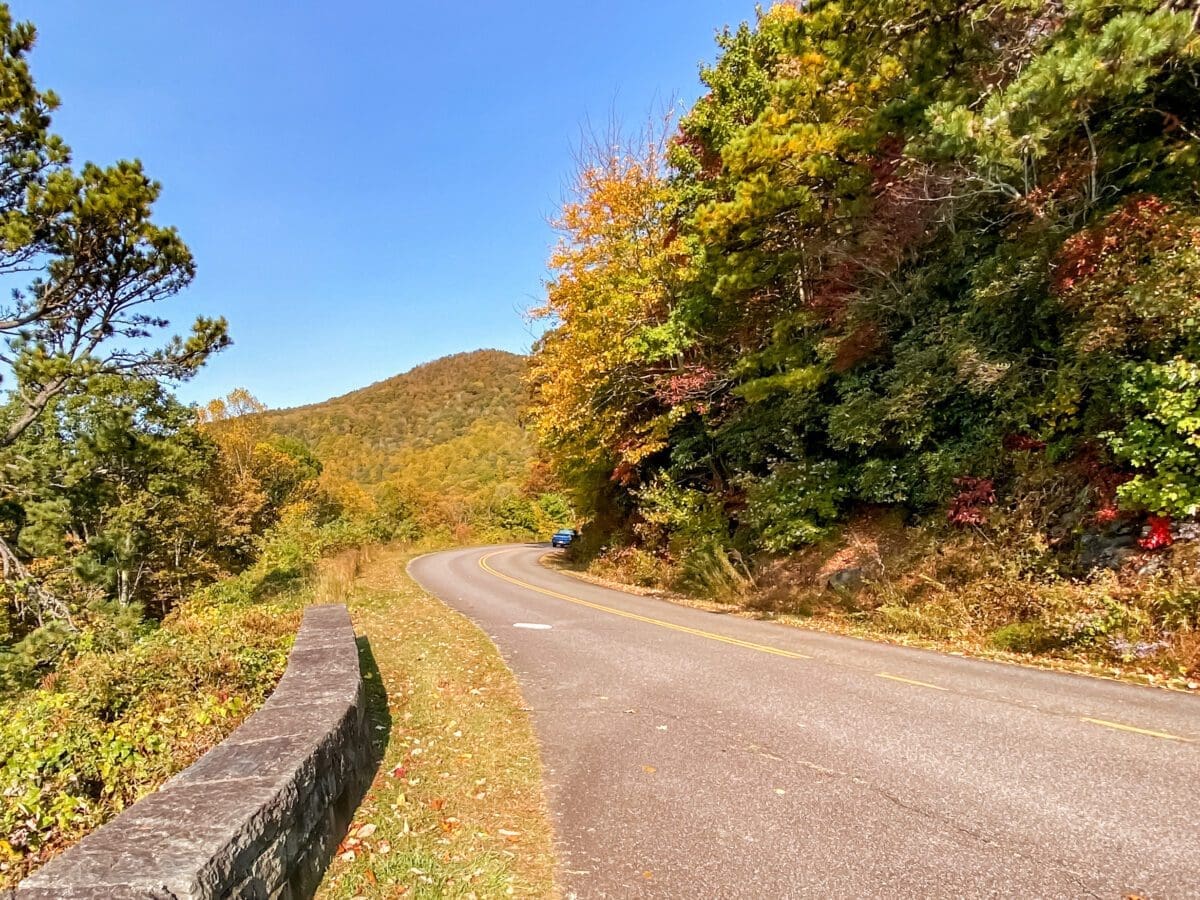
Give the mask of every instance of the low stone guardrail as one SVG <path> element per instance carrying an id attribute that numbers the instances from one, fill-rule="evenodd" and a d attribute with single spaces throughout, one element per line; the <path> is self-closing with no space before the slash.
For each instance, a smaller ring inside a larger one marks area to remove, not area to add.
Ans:
<path id="1" fill-rule="evenodd" d="M 373 758 L 356 642 L 348 611 L 343 605 L 311 606 L 305 614 L 283 678 L 266 703 L 226 739 L 193 765 L 26 878 L 15 891 L 15 900 L 71 900 L 75 898 L 194 900 L 202 898 L 267 898 L 285 900 L 311 897 L 371 778 Z"/>

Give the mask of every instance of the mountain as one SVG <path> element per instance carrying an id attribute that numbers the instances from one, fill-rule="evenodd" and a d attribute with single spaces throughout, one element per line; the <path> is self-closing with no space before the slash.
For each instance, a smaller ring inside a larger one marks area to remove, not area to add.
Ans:
<path id="1" fill-rule="evenodd" d="M 504 483 L 520 485 L 528 476 L 532 450 L 518 421 L 527 358 L 500 350 L 481 350 L 444 357 L 383 381 L 324 402 L 264 413 L 272 431 L 304 441 L 322 461 L 327 471 L 368 488 L 394 479 L 416 484 L 426 491 L 452 490 L 455 494 L 468 496 Z"/>

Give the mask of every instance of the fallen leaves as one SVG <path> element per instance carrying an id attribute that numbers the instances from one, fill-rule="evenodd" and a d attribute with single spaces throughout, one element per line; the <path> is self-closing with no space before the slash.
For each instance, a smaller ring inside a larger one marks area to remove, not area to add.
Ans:
<path id="1" fill-rule="evenodd" d="M 372 847 L 364 842 L 377 831 L 377 825 L 373 823 L 364 823 L 362 824 L 352 824 L 345 837 L 336 849 L 335 854 L 342 861 L 348 863 L 353 862 L 358 856 L 372 852 Z"/>
<path id="2" fill-rule="evenodd" d="M 521 702 L 512 687 L 512 679 L 488 641 L 474 635 L 464 643 L 457 639 L 458 617 L 420 593 L 401 575 L 403 564 L 380 565 L 389 578 L 387 591 L 358 590 L 353 611 L 370 637 L 388 690 L 393 727 L 370 802 L 363 802 L 329 872 L 329 896 L 378 898 L 424 896 L 539 896 L 548 893 L 551 857 L 537 801 L 540 796 L 536 748 L 525 722 L 524 732 L 512 730 Z"/>

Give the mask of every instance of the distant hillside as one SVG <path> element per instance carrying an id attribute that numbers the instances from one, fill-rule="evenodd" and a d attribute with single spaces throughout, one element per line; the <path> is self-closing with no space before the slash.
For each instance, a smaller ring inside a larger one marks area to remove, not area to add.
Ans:
<path id="1" fill-rule="evenodd" d="M 456 494 L 469 494 L 503 483 L 519 484 L 527 477 L 532 450 L 518 422 L 527 358 L 498 350 L 482 350 L 445 357 L 359 390 L 318 404 L 264 413 L 273 431 L 299 439 L 311 447 L 328 470 L 368 488 L 392 480 L 415 482 L 430 492 L 452 487 Z"/>

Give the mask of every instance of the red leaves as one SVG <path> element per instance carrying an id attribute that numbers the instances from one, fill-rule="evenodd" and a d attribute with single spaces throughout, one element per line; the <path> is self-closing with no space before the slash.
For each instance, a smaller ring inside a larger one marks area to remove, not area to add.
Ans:
<path id="1" fill-rule="evenodd" d="M 1026 435 L 1016 434 L 1010 434 L 1005 437 L 1003 443 L 1004 448 L 1011 452 L 1034 452 L 1043 450 L 1047 447 L 1045 442 Z"/>
<path id="2" fill-rule="evenodd" d="M 955 485 L 959 487 L 960 491 L 951 502 L 947 515 L 948 522 L 956 526 L 963 527 L 983 525 L 986 520 L 984 508 L 995 503 L 996 499 L 994 482 L 990 479 L 970 476 L 955 478 Z"/>
<path id="3" fill-rule="evenodd" d="M 1174 539 L 1171 528 L 1171 519 L 1167 516 L 1155 516 L 1147 518 L 1147 534 L 1137 543 L 1141 549 L 1149 551 L 1163 549 L 1170 546 L 1174 543 Z"/>
<path id="4" fill-rule="evenodd" d="M 1068 293 L 1080 283 L 1095 275 L 1107 258 L 1120 250 L 1133 247 L 1141 254 L 1149 246 L 1162 246 L 1164 241 L 1176 239 L 1176 230 L 1165 226 L 1171 207 L 1154 195 L 1140 195 L 1131 198 L 1118 210 L 1093 227 L 1075 234 L 1063 244 L 1055 264 L 1054 291 L 1060 295 Z"/>
<path id="5" fill-rule="evenodd" d="M 718 372 L 701 364 L 687 367 L 683 371 L 668 376 L 657 384 L 655 390 L 656 397 L 665 404 L 673 407 L 689 401 L 706 398 L 711 394 L 713 386 L 718 378 Z"/>
<path id="6" fill-rule="evenodd" d="M 621 461 L 614 469 L 611 475 L 611 481 L 627 487 L 635 483 L 637 479 L 637 467 L 626 461 Z"/>
<path id="7" fill-rule="evenodd" d="M 876 325 L 869 323 L 858 327 L 843 339 L 838 346 L 831 367 L 834 372 L 841 373 L 848 371 L 858 364 L 874 355 L 884 344 L 884 338 Z"/>

